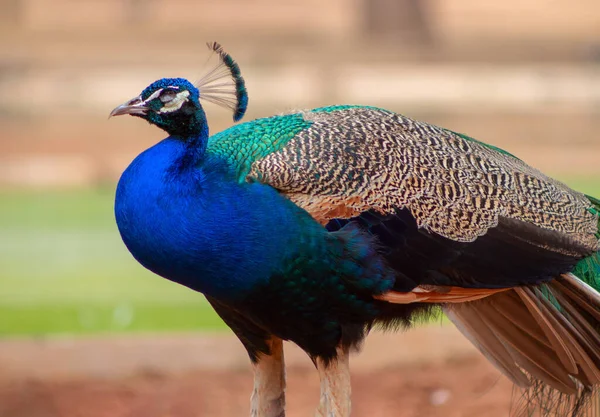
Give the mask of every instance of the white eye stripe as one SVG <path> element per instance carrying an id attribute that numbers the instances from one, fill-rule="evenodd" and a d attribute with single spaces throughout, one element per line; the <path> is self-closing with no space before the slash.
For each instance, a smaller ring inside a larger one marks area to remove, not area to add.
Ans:
<path id="1" fill-rule="evenodd" d="M 165 90 L 179 90 L 179 87 L 175 85 L 171 85 L 169 86 L 164 88 L 160 88 L 153 93 L 145 100 L 143 101 L 146 103 L 153 100 L 159 96 Z"/>
<path id="2" fill-rule="evenodd" d="M 191 94 L 187 89 L 176 94 L 174 98 L 170 101 L 164 104 L 164 105 L 159 111 L 159 113 L 168 113 L 176 111 L 180 109 L 184 103 L 188 101 L 187 97 Z"/>
<path id="3" fill-rule="evenodd" d="M 144 102 L 146 103 L 158 97 L 159 97 L 163 90 L 167 89 L 178 90 L 179 90 L 179 87 L 177 86 L 168 86 L 164 88 L 160 88 L 151 94 Z"/>
<path id="4" fill-rule="evenodd" d="M 156 98 L 160 95 L 163 90 L 162 88 L 157 90 L 148 97 L 145 101 L 146 102 L 148 102 Z"/>

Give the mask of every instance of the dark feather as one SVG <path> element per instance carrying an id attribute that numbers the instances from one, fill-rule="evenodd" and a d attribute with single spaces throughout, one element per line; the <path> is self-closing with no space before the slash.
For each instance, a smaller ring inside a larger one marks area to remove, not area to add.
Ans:
<path id="1" fill-rule="evenodd" d="M 536 230 L 521 222 L 502 218 L 498 227 L 493 228 L 485 235 L 470 243 L 454 241 L 418 227 L 414 218 L 406 208 L 391 215 L 381 215 L 372 211 L 366 212 L 353 219 L 336 219 L 327 225 L 328 230 L 333 231 L 349 223 L 356 223 L 378 238 L 384 248 L 382 253 L 398 274 L 394 290 L 407 292 L 419 285 L 434 285 L 455 286 L 469 288 L 504 288 L 527 284 L 537 284 L 548 281 L 562 273 L 570 271 L 580 258 L 549 249 L 540 247 L 543 240 L 547 248 L 562 247 L 562 236 L 557 233 L 544 233 L 538 235 Z"/>

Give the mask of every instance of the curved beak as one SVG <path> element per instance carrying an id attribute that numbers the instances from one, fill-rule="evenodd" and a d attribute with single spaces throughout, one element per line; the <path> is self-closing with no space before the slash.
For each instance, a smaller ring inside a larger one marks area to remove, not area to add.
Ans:
<path id="1" fill-rule="evenodd" d="M 138 96 L 117 107 L 110 112 L 109 118 L 113 116 L 124 115 L 146 115 L 149 109 L 146 104 L 141 98 L 141 96 Z"/>

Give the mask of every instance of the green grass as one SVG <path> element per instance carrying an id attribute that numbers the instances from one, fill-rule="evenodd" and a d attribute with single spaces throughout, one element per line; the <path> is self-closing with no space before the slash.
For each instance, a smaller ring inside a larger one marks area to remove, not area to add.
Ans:
<path id="1" fill-rule="evenodd" d="M 130 255 L 121 241 L 112 214 L 113 193 L 108 189 L 77 191 L 0 191 L 0 299 L 0 335 L 40 335 L 52 333 L 74 333 L 169 330 L 173 331 L 226 329 L 202 295 L 156 276 L 142 268 Z"/>
<path id="2" fill-rule="evenodd" d="M 576 178 L 572 179 L 558 178 L 574 189 L 581 192 L 594 197 L 600 198 L 600 178 L 589 177 L 585 178 Z"/>
<path id="3" fill-rule="evenodd" d="M 52 191 L 0 191 L 0 336 L 139 331 L 181 331 L 225 329 L 225 326 L 212 310 L 202 295 L 158 277 L 142 268 L 129 254 L 120 239 L 112 215 L 113 192 L 108 189 Z M 566 180 L 573 188 L 591 195 L 600 196 L 600 181 L 592 178 Z"/>

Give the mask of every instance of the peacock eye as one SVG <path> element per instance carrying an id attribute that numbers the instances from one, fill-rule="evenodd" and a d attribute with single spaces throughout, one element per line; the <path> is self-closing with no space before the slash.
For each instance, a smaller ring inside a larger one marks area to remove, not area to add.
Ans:
<path id="1" fill-rule="evenodd" d="M 177 93 L 173 90 L 163 90 L 159 97 L 162 103 L 166 103 L 171 101 L 175 98 Z"/>

